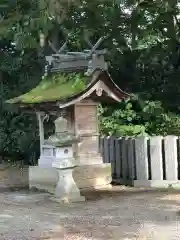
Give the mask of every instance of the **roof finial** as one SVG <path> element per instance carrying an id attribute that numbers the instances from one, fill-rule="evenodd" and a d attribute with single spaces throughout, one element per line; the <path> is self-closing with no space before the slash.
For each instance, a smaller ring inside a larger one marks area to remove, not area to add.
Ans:
<path id="1" fill-rule="evenodd" d="M 60 48 L 59 50 L 55 48 L 51 42 L 49 42 L 49 44 L 51 48 L 55 53 L 50 56 L 46 56 L 46 59 L 48 63 L 50 72 L 71 72 L 79 70 L 87 70 L 86 75 L 89 75 L 97 69 L 107 70 L 108 68 L 108 64 L 104 61 L 104 56 L 107 52 L 108 51 L 104 49 L 102 50 L 97 50 L 97 49 L 100 45 L 107 37 L 107 36 L 100 37 L 97 42 L 93 45 L 90 41 L 88 37 L 89 36 L 85 36 L 85 41 L 87 42 L 91 49 L 82 51 L 83 52 L 65 52 L 69 38 L 69 34 L 65 42 Z"/>

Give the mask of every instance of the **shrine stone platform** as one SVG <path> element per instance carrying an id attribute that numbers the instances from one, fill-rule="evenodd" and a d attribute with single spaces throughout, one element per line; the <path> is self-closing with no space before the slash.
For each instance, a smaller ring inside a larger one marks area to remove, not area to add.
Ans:
<path id="1" fill-rule="evenodd" d="M 111 165 L 107 163 L 107 164 L 88 165 L 78 166 L 77 166 L 73 172 L 73 177 L 79 189 L 97 189 L 101 188 L 106 187 L 110 184 L 112 180 L 111 171 Z M 44 190 L 49 192 L 50 193 L 54 193 L 58 179 L 58 174 L 56 169 L 54 168 L 44 168 L 37 166 L 32 166 L 34 167 L 29 167 L 29 188 L 36 188 L 40 190 Z"/>

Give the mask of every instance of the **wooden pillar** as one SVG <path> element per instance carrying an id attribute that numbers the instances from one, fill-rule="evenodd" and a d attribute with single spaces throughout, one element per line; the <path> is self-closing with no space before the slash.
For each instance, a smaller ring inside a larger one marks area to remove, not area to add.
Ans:
<path id="1" fill-rule="evenodd" d="M 40 151 L 42 155 L 42 146 L 44 143 L 44 129 L 43 122 L 44 114 L 40 112 L 37 112 L 38 123 L 39 125 L 39 130 L 40 144 Z"/>

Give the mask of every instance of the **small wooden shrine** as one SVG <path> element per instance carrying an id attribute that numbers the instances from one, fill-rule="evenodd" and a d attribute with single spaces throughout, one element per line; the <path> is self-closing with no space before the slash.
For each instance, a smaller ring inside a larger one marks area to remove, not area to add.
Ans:
<path id="1" fill-rule="evenodd" d="M 120 89 L 113 81 L 108 71 L 108 65 L 104 57 L 106 50 L 96 50 L 102 40 L 101 38 L 91 49 L 83 52 L 68 52 L 62 53 L 61 50 L 56 53 L 46 57 L 47 63 L 45 74 L 38 86 L 27 93 L 8 101 L 10 103 L 19 105 L 23 110 L 34 111 L 37 115 L 39 123 L 40 141 L 41 155 L 39 159 L 38 166 L 29 167 L 29 182 L 30 188 L 35 187 L 39 189 L 43 189 L 53 193 L 57 190 L 57 183 L 60 178 L 62 170 L 58 176 L 58 165 L 53 163 L 55 158 L 60 160 L 67 157 L 63 154 L 71 152 L 71 146 L 73 154 L 71 154 L 74 160 L 72 175 L 78 189 L 87 188 L 95 188 L 102 187 L 111 183 L 111 168 L 110 164 L 104 164 L 99 150 L 98 103 L 106 103 L 119 102 L 128 97 L 129 95 Z M 50 116 L 56 116 L 55 126 L 56 126 L 54 134 L 47 139 L 44 139 L 44 120 L 52 117 Z M 68 138 L 73 141 L 68 142 Z"/>

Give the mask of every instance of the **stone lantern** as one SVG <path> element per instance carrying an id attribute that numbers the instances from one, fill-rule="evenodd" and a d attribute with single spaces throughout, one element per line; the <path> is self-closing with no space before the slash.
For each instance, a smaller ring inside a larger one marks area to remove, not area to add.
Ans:
<path id="1" fill-rule="evenodd" d="M 127 99 L 129 95 L 123 91 L 115 84 L 108 71 L 108 65 L 104 58 L 105 50 L 98 50 L 94 47 L 89 51 L 85 51 L 81 53 L 67 52 L 63 54 L 60 51 L 56 54 L 47 57 L 47 70 L 46 75 L 36 88 L 23 95 L 10 100 L 7 102 L 19 105 L 23 111 L 34 112 L 37 114 L 39 125 L 40 146 L 41 152 L 37 166 L 29 167 L 29 184 L 30 188 L 35 187 L 53 193 L 60 199 L 68 199 L 71 201 L 73 193 L 75 192 L 76 199 L 81 199 L 78 189 L 95 189 L 107 186 L 112 182 L 111 171 L 111 163 L 103 163 L 103 159 L 99 151 L 99 134 L 98 111 L 98 103 L 104 103 L 109 104 Z M 49 137 L 49 139 L 44 139 L 44 119 L 46 119 L 46 115 L 50 116 L 57 116 L 55 123 L 55 134 Z M 65 114 L 62 118 L 63 112 Z M 58 117 L 60 113 L 61 117 Z"/>
<path id="2" fill-rule="evenodd" d="M 55 120 L 55 134 L 49 137 L 50 138 L 46 141 L 46 145 L 53 146 L 54 154 L 53 160 L 52 163 L 52 167 L 57 169 L 58 177 L 58 181 L 56 186 L 54 200 L 59 202 L 82 201 L 86 199 L 84 197 L 80 195 L 80 192 L 74 180 L 73 175 L 74 168 L 78 165 L 78 162 L 76 158 L 77 156 L 73 148 L 73 145 L 79 141 L 79 139 L 69 132 L 67 120 L 61 116 Z"/>

